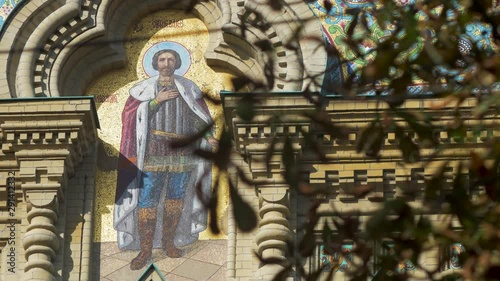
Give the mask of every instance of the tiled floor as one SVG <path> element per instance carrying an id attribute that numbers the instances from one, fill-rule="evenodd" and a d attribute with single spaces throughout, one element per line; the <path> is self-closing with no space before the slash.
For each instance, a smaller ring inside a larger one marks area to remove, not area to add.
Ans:
<path id="1" fill-rule="evenodd" d="M 199 281 L 203 280 L 212 281 L 224 281 L 226 272 L 227 240 L 207 240 L 203 241 L 198 241 L 186 249 L 183 257 L 179 258 L 169 258 L 160 250 L 154 250 L 152 260 L 168 281 L 190 281 L 195 280 Z M 138 254 L 138 251 L 120 251 L 115 243 L 94 243 L 93 271 L 93 280 L 118 281 L 135 281 L 141 276 L 148 266 L 142 269 L 134 271 L 130 270 L 129 265 L 130 261 Z"/>

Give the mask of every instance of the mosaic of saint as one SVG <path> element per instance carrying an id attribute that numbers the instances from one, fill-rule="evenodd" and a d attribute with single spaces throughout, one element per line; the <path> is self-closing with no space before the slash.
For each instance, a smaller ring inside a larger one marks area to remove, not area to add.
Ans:
<path id="1" fill-rule="evenodd" d="M 101 260 L 104 264 L 108 258 L 117 258 L 130 263 L 111 274 L 135 276 L 151 263 L 185 256 L 201 245 L 198 240 L 227 239 L 225 228 L 228 198 L 225 184 L 219 189 L 217 222 L 223 231 L 219 234 L 213 234 L 206 228 L 209 221 L 204 203 L 211 194 L 213 178 L 220 176 L 212 164 L 196 156 L 193 152 L 198 149 L 211 151 L 217 147 L 216 139 L 222 122 L 220 105 L 205 101 L 206 96 L 217 100 L 220 90 L 231 90 L 231 75 L 213 70 L 205 63 L 204 54 L 207 49 L 209 36 L 206 26 L 197 18 L 191 15 L 179 16 L 177 11 L 160 11 L 144 18 L 131 27 L 127 34 L 128 41 L 125 45 L 127 60 L 126 68 L 102 75 L 88 90 L 86 94 L 95 96 L 101 128 L 99 132 L 100 142 L 96 187 L 94 240 L 101 249 Z M 202 136 L 195 141 L 175 148 L 172 144 L 203 131 Z"/>
<path id="2" fill-rule="evenodd" d="M 175 73 L 183 64 L 183 59 L 177 50 L 164 48 L 154 52 L 150 64 L 158 74 L 136 84 L 129 90 L 130 96 L 126 102 L 122 115 L 122 133 L 114 214 L 114 226 L 118 233 L 118 244 L 121 249 L 141 250 L 131 264 L 131 270 L 143 268 L 151 258 L 153 248 L 162 248 L 169 257 L 176 258 L 182 256 L 182 251 L 177 248 L 191 244 L 198 239 L 198 233 L 206 229 L 207 221 L 206 210 L 195 193 L 195 186 L 201 185 L 201 192 L 209 196 L 211 183 L 211 163 L 193 155 L 195 149 L 211 150 L 213 145 L 217 143 L 211 134 L 185 147 L 172 149 L 171 142 L 176 139 L 183 138 L 196 134 L 212 123 L 211 116 L 200 89 L 194 82 Z"/>

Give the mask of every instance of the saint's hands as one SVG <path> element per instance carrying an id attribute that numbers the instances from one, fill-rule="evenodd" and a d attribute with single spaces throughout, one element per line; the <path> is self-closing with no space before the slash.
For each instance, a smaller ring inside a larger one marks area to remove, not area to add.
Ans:
<path id="1" fill-rule="evenodd" d="M 155 99 L 159 102 L 161 102 L 176 98 L 179 94 L 178 90 L 176 89 L 166 90 L 168 89 L 164 88 L 156 95 Z"/>

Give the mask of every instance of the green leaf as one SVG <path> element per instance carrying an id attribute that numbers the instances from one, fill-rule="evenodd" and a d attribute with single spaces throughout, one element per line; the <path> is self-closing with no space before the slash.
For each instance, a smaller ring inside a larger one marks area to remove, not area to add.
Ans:
<path id="1" fill-rule="evenodd" d="M 406 93 L 407 89 L 408 86 L 412 83 L 412 79 L 411 75 L 408 71 L 404 71 L 401 77 L 395 79 L 390 82 L 389 88 L 393 90 L 392 96 L 393 95 L 402 95 Z"/>
<path id="2" fill-rule="evenodd" d="M 252 79 L 249 78 L 244 76 L 238 76 L 231 79 L 231 80 L 234 90 L 237 92 L 246 88 L 253 83 Z"/>
<path id="3" fill-rule="evenodd" d="M 212 233 L 216 235 L 220 233 L 220 230 L 217 223 L 218 219 L 217 213 L 218 199 L 218 194 L 220 179 L 221 178 L 217 176 L 215 184 L 214 182 L 214 187 L 211 198 L 210 199 L 208 205 L 210 220 L 209 226 Z"/>
<path id="4" fill-rule="evenodd" d="M 460 143 L 464 143 L 465 141 L 467 130 L 459 116 L 457 117 L 454 124 L 448 129 L 448 133 L 449 135 L 455 142 Z"/>
<path id="5" fill-rule="evenodd" d="M 269 144 L 266 150 L 265 162 L 266 164 L 266 169 L 269 173 L 271 172 L 271 168 L 270 163 L 274 154 L 275 150 L 275 146 L 277 142 L 278 138 L 277 139 L 276 135 L 273 135 Z"/>
<path id="6" fill-rule="evenodd" d="M 296 161 L 295 155 L 292 143 L 290 137 L 286 136 L 283 149 L 282 156 L 282 160 L 285 169 L 284 174 L 285 179 L 292 189 L 296 190 L 300 181 L 300 175 L 297 162 Z"/>
<path id="7" fill-rule="evenodd" d="M 423 146 L 428 146 L 435 147 L 438 145 L 438 141 L 434 138 L 433 134 L 434 128 L 430 123 L 426 123 L 422 124 L 423 123 L 418 122 L 418 118 L 413 114 L 409 112 L 394 108 L 393 107 L 393 111 L 400 117 L 404 119 L 413 131 L 417 134 L 419 139 Z"/>
<path id="8" fill-rule="evenodd" d="M 497 99 L 499 99 L 500 97 L 500 95 L 496 94 L 498 95 L 492 95 L 488 97 L 487 97 L 482 101 L 481 101 L 479 105 L 476 106 L 473 110 L 473 116 L 476 118 L 481 118 L 489 109 L 497 104 Z"/>
<path id="9" fill-rule="evenodd" d="M 231 181 L 229 181 L 229 188 L 230 198 L 233 205 L 233 212 L 236 224 L 239 229 L 243 232 L 249 232 L 253 230 L 257 225 L 257 218 L 255 213 L 251 206 L 241 198 L 238 192 L 233 185 Z"/>
<path id="10" fill-rule="evenodd" d="M 358 22 L 359 16 L 359 10 L 354 10 L 353 13 L 354 13 L 353 18 L 350 22 L 346 33 L 349 39 L 350 37 L 350 40 L 353 36 L 355 28 Z M 327 2 L 326 0 L 325 2 Z"/>
<path id="11" fill-rule="evenodd" d="M 310 256 L 313 254 L 316 247 L 316 242 L 314 233 L 311 231 L 306 231 L 306 232 L 299 244 L 299 250 L 301 254 L 301 256 L 306 257 Z"/>
<path id="12" fill-rule="evenodd" d="M 254 41 L 254 45 L 260 49 L 261 51 L 265 52 L 272 51 L 274 49 L 272 44 L 270 40 L 266 39 L 262 39 L 264 40 L 259 40 L 255 42 Z"/>
<path id="13" fill-rule="evenodd" d="M 319 269 L 314 271 L 310 273 L 306 279 L 306 281 L 314 281 L 321 280 L 319 279 L 321 274 L 322 274 L 322 268 Z"/>
<path id="14" fill-rule="evenodd" d="M 470 201 L 468 196 L 466 187 L 463 185 L 462 164 L 463 163 L 459 163 L 453 184 L 453 191 L 446 197 L 447 201 L 450 205 L 452 213 L 456 214 L 458 219 L 463 226 L 469 228 L 474 228 L 478 225 L 473 211 L 473 206 Z"/>
<path id="15" fill-rule="evenodd" d="M 311 148 L 314 153 L 318 156 L 319 160 L 324 163 L 328 160 L 321 146 L 316 139 L 314 133 L 308 132 L 304 130 L 301 127 L 301 131 L 304 141 L 305 145 L 307 148 Z"/>
<path id="16" fill-rule="evenodd" d="M 357 153 L 363 152 L 370 157 L 377 157 L 382 147 L 385 137 L 383 129 L 381 125 L 380 120 L 377 119 L 372 122 L 366 127 L 362 130 L 357 145 Z"/>
<path id="17" fill-rule="evenodd" d="M 429 235 L 432 233 L 433 229 L 432 225 L 428 218 L 424 216 L 420 216 L 415 229 L 415 238 L 419 243 L 419 245 L 423 245 L 425 242 L 429 240 Z"/>
<path id="18" fill-rule="evenodd" d="M 232 143 L 232 139 L 230 133 L 224 128 L 222 132 L 220 137 L 218 149 L 215 154 L 214 160 L 214 164 L 219 168 L 222 170 L 226 170 L 228 167 L 231 161 Z"/>
<path id="19" fill-rule="evenodd" d="M 273 88 L 275 84 L 276 77 L 275 76 L 275 66 L 274 59 L 272 58 L 268 58 L 267 61 L 264 66 L 264 75 L 266 78 L 268 88 Z"/>
<path id="20" fill-rule="evenodd" d="M 182 137 L 175 139 L 171 140 L 169 144 L 171 148 L 180 148 L 185 147 L 204 137 L 212 128 L 214 124 L 210 123 L 198 132 L 196 134 L 190 135 L 186 137 Z"/>
<path id="21" fill-rule="evenodd" d="M 345 126 L 341 126 L 333 123 L 331 118 L 326 111 L 322 110 L 312 112 L 305 112 L 303 115 L 308 118 L 310 118 L 313 122 L 319 126 L 333 137 L 340 140 L 344 141 L 348 139 L 348 128 Z"/>
<path id="22" fill-rule="evenodd" d="M 332 242 L 332 238 L 333 232 L 330 228 L 328 222 L 325 220 L 324 226 L 322 232 L 322 239 L 324 243 L 325 244 L 327 245 Z"/>
<path id="23" fill-rule="evenodd" d="M 269 1 L 269 6 L 274 10 L 278 11 L 282 9 L 283 8 L 283 4 L 281 0 L 269 0 L 268 3 Z"/>
<path id="24" fill-rule="evenodd" d="M 238 101 L 237 107 L 236 110 L 237 115 L 245 121 L 249 122 L 254 118 L 255 114 L 255 101 L 252 97 L 248 96 L 247 96 Z"/>
<path id="25" fill-rule="evenodd" d="M 375 212 L 368 220 L 366 224 L 366 232 L 370 234 L 370 239 L 384 239 L 390 236 L 394 232 L 400 232 L 405 230 L 407 226 L 406 221 L 413 221 L 413 212 L 410 206 L 405 202 L 403 198 L 399 198 L 385 202 L 383 208 Z M 399 216 L 395 219 L 388 219 L 388 216 L 393 216 L 395 215 Z"/>
<path id="26" fill-rule="evenodd" d="M 276 274 L 272 280 L 273 281 L 279 281 L 286 280 L 286 278 L 289 274 L 290 268 L 291 270 L 290 266 L 284 267 L 281 271 Z"/>
<path id="27" fill-rule="evenodd" d="M 448 161 L 445 161 L 439 168 L 429 181 L 426 182 L 424 197 L 428 204 L 429 203 L 434 203 L 440 196 L 442 187 L 444 186 L 445 178 L 445 174 L 446 168 L 448 165 Z"/>
<path id="28" fill-rule="evenodd" d="M 412 139 L 405 133 L 403 128 L 399 126 L 395 123 L 392 124 L 395 128 L 395 134 L 396 138 L 398 141 L 398 146 L 400 150 L 402 153 L 404 162 L 409 163 L 414 163 L 420 160 L 420 154 L 418 145 L 414 143 Z"/>
<path id="29" fill-rule="evenodd" d="M 386 77 L 390 77 L 389 71 L 392 65 L 394 65 L 394 61 L 399 53 L 394 51 L 392 39 L 388 39 L 378 45 L 377 52 L 374 60 L 365 67 L 362 74 L 363 80 L 367 83 L 374 83 L 378 80 L 382 79 Z"/>

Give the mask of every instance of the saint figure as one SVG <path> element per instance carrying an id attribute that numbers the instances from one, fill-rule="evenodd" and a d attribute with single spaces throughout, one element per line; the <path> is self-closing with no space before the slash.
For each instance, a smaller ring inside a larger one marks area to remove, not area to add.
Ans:
<path id="1" fill-rule="evenodd" d="M 129 91 L 130 95 L 125 105 L 122 115 L 122 133 L 114 214 L 114 226 L 118 234 L 119 249 L 140 250 L 139 254 L 132 261 L 130 266 L 133 271 L 143 267 L 151 260 L 153 248 L 162 248 L 169 257 L 176 258 L 183 256 L 180 248 L 196 241 L 200 232 L 207 228 L 207 214 L 203 204 L 196 194 L 196 188 L 201 187 L 201 196 L 209 196 L 211 186 L 211 163 L 193 155 L 195 149 L 211 150 L 216 143 L 210 133 L 204 138 L 179 149 L 172 148 L 170 144 L 173 140 L 195 134 L 212 122 L 208 108 L 199 89 L 193 81 L 174 74 L 175 70 L 181 67 L 182 63 L 180 55 L 172 49 L 159 50 L 153 57 L 152 66 L 160 74 L 135 84 Z"/>

